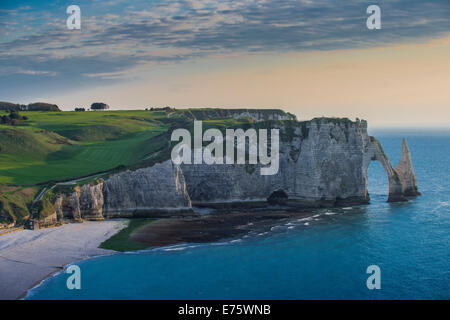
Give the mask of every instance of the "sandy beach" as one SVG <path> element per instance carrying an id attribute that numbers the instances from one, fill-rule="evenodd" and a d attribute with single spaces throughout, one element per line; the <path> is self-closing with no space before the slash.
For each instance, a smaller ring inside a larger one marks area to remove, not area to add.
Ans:
<path id="1" fill-rule="evenodd" d="M 24 230 L 0 236 L 0 299 L 18 299 L 24 297 L 28 290 L 50 275 L 62 269 L 64 265 L 83 259 L 115 252 L 98 248 L 99 244 L 126 226 L 126 220 L 112 220 L 99 222 L 90 222 L 67 224 L 60 227 L 33 231 L 29 230 Z"/>

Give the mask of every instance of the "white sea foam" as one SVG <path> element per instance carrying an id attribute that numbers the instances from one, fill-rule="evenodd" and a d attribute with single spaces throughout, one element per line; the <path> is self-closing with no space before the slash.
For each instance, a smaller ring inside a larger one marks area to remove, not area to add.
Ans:
<path id="1" fill-rule="evenodd" d="M 163 249 L 163 251 L 181 251 L 185 250 L 189 248 L 193 248 L 196 246 L 185 246 L 181 247 L 177 247 L 167 248 Z"/>
<path id="2" fill-rule="evenodd" d="M 435 208 L 431 210 L 431 212 L 435 212 L 450 205 L 450 202 L 446 201 L 438 201 L 438 203 Z"/>
<path id="3" fill-rule="evenodd" d="M 211 243 L 211 245 L 216 246 L 228 245 L 230 243 L 228 242 L 214 242 L 216 243 Z"/>
<path id="4" fill-rule="evenodd" d="M 333 212 L 326 212 L 325 215 L 335 215 L 339 213 Z"/>
<path id="5" fill-rule="evenodd" d="M 211 245 L 216 246 L 223 246 L 230 245 L 244 241 L 241 239 L 236 239 L 232 240 L 223 242 L 217 242 L 211 243 Z M 244 238 L 249 237 L 247 234 L 246 236 L 242 237 Z"/>
<path id="6" fill-rule="evenodd" d="M 201 246 L 201 244 L 191 245 L 186 244 L 188 243 L 183 243 L 181 244 L 177 244 L 163 247 L 150 249 L 140 251 L 142 254 L 142 252 L 161 251 L 183 251 L 183 250 L 196 248 L 200 246 Z"/>

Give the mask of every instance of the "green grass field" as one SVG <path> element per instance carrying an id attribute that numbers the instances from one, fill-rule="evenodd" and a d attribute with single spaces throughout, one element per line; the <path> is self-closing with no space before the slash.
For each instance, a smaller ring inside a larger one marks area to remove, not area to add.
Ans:
<path id="1" fill-rule="evenodd" d="M 155 221 L 155 219 L 134 219 L 129 221 L 128 226 L 120 231 L 116 234 L 102 243 L 99 247 L 100 248 L 118 251 L 122 252 L 138 250 L 142 250 L 148 248 L 144 244 L 134 241 L 130 239 L 130 235 L 134 232 Z"/>
<path id="2" fill-rule="evenodd" d="M 155 150 L 155 143 L 151 139 L 168 130 L 169 126 L 161 121 L 167 119 L 165 112 L 133 111 L 108 111 L 106 112 L 21 112 L 30 119 L 19 126 L 0 125 L 0 182 L 24 185 L 29 185 L 46 182 L 52 180 L 62 180 L 84 176 L 122 166 L 132 165 L 151 155 Z"/>

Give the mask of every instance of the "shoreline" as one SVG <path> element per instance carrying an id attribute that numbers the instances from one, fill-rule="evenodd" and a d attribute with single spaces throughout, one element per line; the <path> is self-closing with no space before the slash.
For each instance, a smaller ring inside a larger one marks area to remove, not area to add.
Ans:
<path id="1" fill-rule="evenodd" d="M 28 298 L 29 297 L 32 290 L 36 289 L 49 280 L 56 276 L 57 276 L 65 270 L 67 266 L 85 261 L 96 258 L 108 256 L 120 253 L 112 250 L 108 250 L 112 252 L 107 252 L 103 254 L 100 254 L 73 261 L 70 262 L 59 268 L 59 270 L 54 270 L 56 271 L 52 272 L 45 277 L 38 281 L 29 288 L 19 297 L 15 300 L 24 300 Z"/>
<path id="2" fill-rule="evenodd" d="M 17 298 L 16 300 L 25 300 L 29 295 L 31 291 L 32 290 L 38 287 L 48 280 L 62 272 L 64 269 L 68 264 L 66 264 L 61 270 L 53 272 L 49 274 L 44 278 L 38 281 L 34 284 Z M 75 262 L 76 261 L 69 263 L 70 264 Z"/>
<path id="3" fill-rule="evenodd" d="M 71 223 L 55 228 L 34 230 L 24 230 L 0 236 L 0 299 L 5 300 L 25 299 L 30 291 L 35 288 L 54 275 L 62 271 L 69 264 L 91 258 L 115 253 L 115 251 L 98 248 L 101 243 L 126 227 L 126 220 L 110 220 L 98 222 Z"/>
<path id="4" fill-rule="evenodd" d="M 58 272 L 54 272 L 56 273 L 51 273 L 49 274 L 44 278 L 40 280 L 31 287 L 24 292 L 16 299 L 14 300 L 25 300 L 29 295 L 31 291 L 32 290 L 38 287 L 42 284 L 48 279 L 60 273 Z"/>
<path id="5" fill-rule="evenodd" d="M 263 211 L 205 215 L 197 218 L 175 218 L 159 219 L 155 222 L 149 224 L 138 231 L 130 235 L 130 239 L 148 245 L 148 250 L 169 247 L 186 243 L 209 243 L 231 238 L 240 237 L 253 231 L 268 229 L 279 221 L 297 218 L 306 218 L 317 214 L 318 210 L 310 210 L 312 211 L 295 212 Z M 72 229 L 80 227 L 86 231 L 91 231 L 101 225 L 107 225 L 106 232 L 101 228 L 100 236 L 91 234 L 97 240 L 89 242 L 89 246 L 82 255 L 67 257 L 67 254 L 59 258 L 65 260 L 65 264 L 46 266 L 50 272 L 43 274 L 38 278 L 29 279 L 27 288 L 23 288 L 19 295 L 14 296 L 3 294 L 4 290 L 0 284 L 0 299 L 25 299 L 29 296 L 31 291 L 42 285 L 46 281 L 64 271 L 65 266 L 78 262 L 121 252 L 111 249 L 99 249 L 100 244 L 109 239 L 127 227 L 128 223 L 124 223 L 129 219 L 123 220 L 112 219 L 98 222 L 88 221 L 81 224 L 75 223 L 67 224 L 52 230 Z M 5 237 L 0 237 L 0 279 L 2 275 L 2 262 L 3 254 L 2 241 Z M 42 236 L 37 236 L 35 239 L 21 243 L 30 246 L 35 240 L 41 240 Z M 29 232 L 41 232 L 47 235 L 48 228 Z M 41 251 L 47 251 L 49 245 L 41 247 Z M 73 233 L 73 230 L 63 230 L 64 233 Z M 13 251 L 16 246 L 6 248 Z M 16 235 L 21 233 L 15 231 Z"/>

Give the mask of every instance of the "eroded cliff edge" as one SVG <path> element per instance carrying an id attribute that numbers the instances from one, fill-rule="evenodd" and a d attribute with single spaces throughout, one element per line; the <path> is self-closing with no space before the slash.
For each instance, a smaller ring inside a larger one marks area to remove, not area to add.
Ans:
<path id="1" fill-rule="evenodd" d="M 389 183 L 389 193 L 388 202 L 405 201 L 407 196 L 419 195 L 410 153 L 405 140 L 403 144 L 403 158 L 395 170 L 377 139 L 368 135 L 366 121 L 328 118 L 319 118 L 309 121 L 270 121 L 264 124 L 268 127 L 280 129 L 280 166 L 277 174 L 270 176 L 259 175 L 260 165 L 185 165 L 177 166 L 168 160 L 150 167 L 125 171 L 91 183 L 76 187 L 72 193 L 62 193 L 57 195 L 53 202 L 54 212 L 49 219 L 72 219 L 80 221 L 84 219 L 102 219 L 106 217 L 127 217 L 140 216 L 153 217 L 195 214 L 192 205 L 212 207 L 266 206 L 272 204 L 305 208 L 367 204 L 370 199 L 367 189 L 367 178 L 370 161 L 380 161 L 386 171 Z"/>

